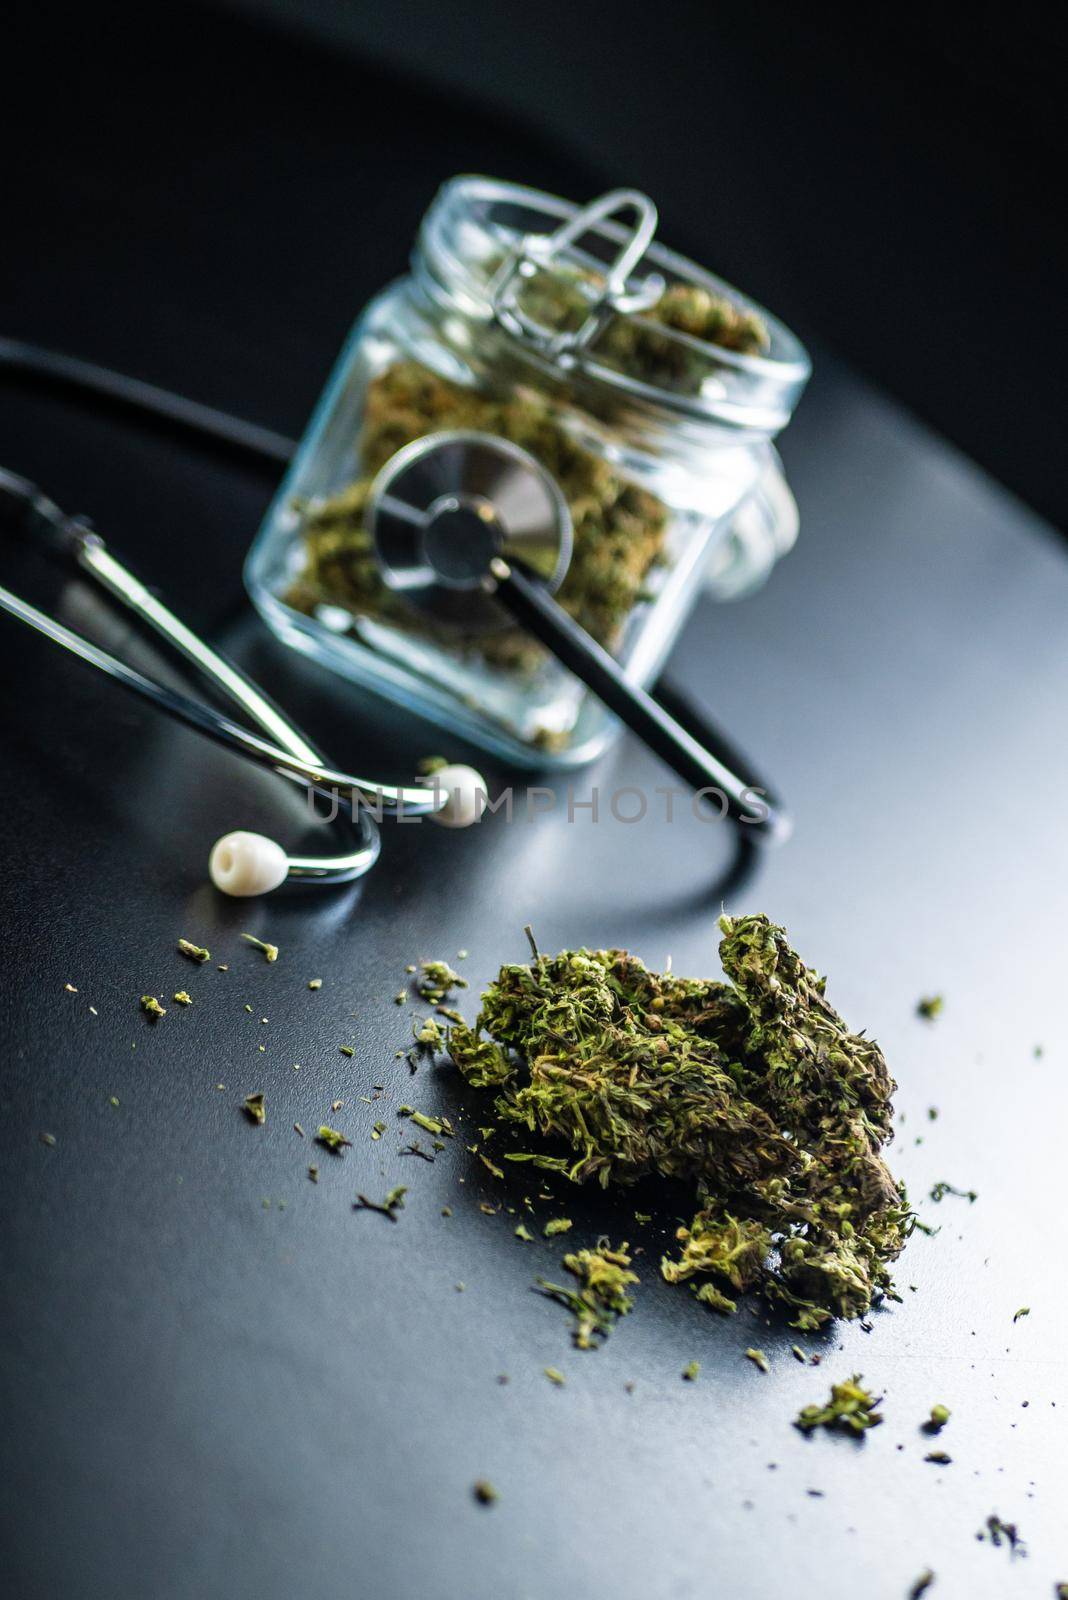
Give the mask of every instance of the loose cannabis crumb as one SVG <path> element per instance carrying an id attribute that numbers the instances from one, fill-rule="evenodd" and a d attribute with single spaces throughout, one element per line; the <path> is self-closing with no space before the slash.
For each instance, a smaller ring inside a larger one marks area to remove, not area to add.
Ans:
<path id="1" fill-rule="evenodd" d="M 561 1387 L 566 1384 L 566 1379 L 564 1374 L 558 1369 L 552 1366 L 548 1366 L 543 1369 L 545 1377 L 553 1384 Z"/>
<path id="2" fill-rule="evenodd" d="M 1030 1315 L 1030 1306 L 1026 1306 L 1018 1309 L 1013 1316 L 1013 1324 Z"/>
<path id="3" fill-rule="evenodd" d="M 317 991 L 321 989 L 323 982 L 322 978 L 314 978 L 308 981 L 307 986 L 310 991 Z"/>
<path id="4" fill-rule="evenodd" d="M 56 1147 L 57 1143 L 55 1136 L 48 1132 L 42 1131 L 38 1134 L 39 1142 L 47 1147 L 52 1148 Z"/>
<path id="5" fill-rule="evenodd" d="M 882 1414 L 875 1409 L 880 1403 L 880 1398 L 875 1397 L 861 1386 L 861 1376 L 855 1373 L 851 1379 L 832 1385 L 830 1401 L 824 1405 L 811 1404 L 803 1408 L 795 1420 L 795 1426 L 808 1434 L 819 1426 L 850 1432 L 858 1436 L 883 1421 Z"/>
<path id="6" fill-rule="evenodd" d="M 596 1348 L 606 1338 L 617 1319 L 632 1309 L 633 1301 L 626 1292 L 628 1286 L 639 1282 L 638 1276 L 629 1270 L 631 1261 L 626 1242 L 614 1250 L 602 1239 L 595 1250 L 583 1250 L 564 1256 L 563 1266 L 579 1280 L 578 1291 L 538 1278 L 538 1291 L 558 1301 L 571 1311 L 575 1319 L 572 1336 L 575 1347 L 582 1349 Z"/>
<path id="7" fill-rule="evenodd" d="M 691 1360 L 683 1370 L 681 1375 L 684 1381 L 691 1382 L 695 1382 L 699 1376 L 700 1370 L 700 1363 L 696 1360 Z"/>
<path id="8" fill-rule="evenodd" d="M 488 1480 L 480 1479 L 474 1483 L 472 1491 L 477 1502 L 482 1505 L 489 1506 L 495 1503 L 500 1498 L 497 1490 Z"/>
<path id="9" fill-rule="evenodd" d="M 263 1092 L 256 1092 L 247 1096 L 242 1103 L 242 1108 L 250 1120 L 257 1125 L 265 1125 L 265 1097 Z"/>
<path id="10" fill-rule="evenodd" d="M 76 994 L 80 991 L 75 986 L 68 982 L 64 986 L 67 993 Z"/>
<path id="11" fill-rule="evenodd" d="M 1011 1557 L 1026 1555 L 1026 1547 L 1016 1524 L 1003 1521 L 998 1515 L 992 1514 L 987 1517 L 984 1530 L 980 1530 L 976 1537 L 981 1541 L 987 1537 L 996 1548 L 1004 1543 L 1009 1546 Z"/>
<path id="12" fill-rule="evenodd" d="M 157 998 L 151 995 L 145 994 L 140 997 L 140 1008 L 155 1021 L 166 1015 L 166 1011 Z"/>
<path id="13" fill-rule="evenodd" d="M 344 1147 L 351 1147 L 352 1141 L 340 1132 L 325 1125 L 320 1125 L 314 1139 L 332 1153 L 339 1156 L 342 1154 Z"/>
<path id="14" fill-rule="evenodd" d="M 177 949 L 184 955 L 195 962 L 202 963 L 210 961 L 210 951 L 181 937 L 177 942 Z"/>
<path id="15" fill-rule="evenodd" d="M 927 1569 L 919 1575 L 910 1588 L 908 1594 L 908 1600 L 922 1600 L 923 1595 L 931 1588 L 935 1580 L 935 1574 L 931 1569 Z"/>
<path id="16" fill-rule="evenodd" d="M 927 1432 L 939 1432 L 950 1419 L 951 1413 L 948 1407 L 940 1403 L 936 1403 L 931 1409 L 929 1417 L 924 1426 Z"/>
<path id="17" fill-rule="evenodd" d="M 892 1177 L 880 1153 L 892 1135 L 892 1080 L 877 1044 L 851 1031 L 826 1001 L 824 980 L 802 964 L 779 929 L 762 916 L 720 919 L 725 983 L 656 974 L 624 951 L 570 951 L 503 968 L 485 993 L 475 1028 L 457 1024 L 450 1031 L 448 1051 L 471 1086 L 493 1092 L 499 1119 L 556 1146 L 508 1153 L 505 1160 L 525 1162 L 575 1181 L 625 1185 L 648 1176 L 691 1183 L 702 1208 L 677 1234 L 680 1252 L 662 1262 L 661 1273 L 672 1284 L 698 1277 L 719 1278 L 738 1293 L 756 1289 L 787 1307 L 795 1327 L 818 1330 L 833 1317 L 860 1318 L 884 1298 L 897 1298 L 889 1269 L 916 1223 L 904 1190 Z M 727 1296 L 708 1302 L 726 1311 Z"/>
<path id="18" fill-rule="evenodd" d="M 182 1005 L 187 1006 L 192 1004 L 192 999 L 188 992 L 183 990 L 178 990 L 172 997 L 174 1002 Z"/>
<path id="19" fill-rule="evenodd" d="M 977 1192 L 970 1190 L 964 1190 L 944 1181 L 939 1181 L 934 1184 L 930 1192 L 931 1202 L 940 1203 L 944 1197 L 948 1195 L 967 1199 L 970 1203 L 974 1203 L 978 1197 Z"/>
<path id="20" fill-rule="evenodd" d="M 314 1164 L 308 1165 L 308 1177 L 313 1183 L 317 1183 L 319 1178 L 319 1167 Z"/>
<path id="21" fill-rule="evenodd" d="M 386 1216 L 392 1221 L 397 1222 L 396 1212 L 404 1207 L 404 1197 L 408 1191 L 405 1186 L 397 1186 L 389 1192 L 382 1202 L 378 1202 L 371 1200 L 361 1193 L 357 1194 L 357 1199 L 354 1203 L 354 1209 L 365 1209 L 375 1211 Z"/>
<path id="22" fill-rule="evenodd" d="M 419 972 L 415 982 L 416 990 L 422 998 L 432 1003 L 441 1003 L 449 999 L 454 990 L 468 988 L 467 980 L 455 971 L 445 960 L 422 960 L 419 964 Z"/>
<path id="23" fill-rule="evenodd" d="M 953 1459 L 943 1450 L 927 1452 L 924 1458 L 925 1462 L 942 1465 L 950 1465 Z"/>
<path id="24" fill-rule="evenodd" d="M 748 1348 L 744 1353 L 746 1357 L 763 1372 L 767 1374 L 770 1370 L 770 1366 L 767 1358 L 765 1354 L 762 1350 L 755 1348 Z"/>
<path id="25" fill-rule="evenodd" d="M 559 1217 L 547 1220 L 543 1229 L 543 1236 L 547 1238 L 556 1236 L 570 1231 L 573 1225 L 570 1218 Z"/>
<path id="26" fill-rule="evenodd" d="M 516 1227 L 514 1231 L 514 1236 L 524 1242 L 533 1242 L 534 1237 L 527 1228 L 524 1223 L 520 1222 Z"/>
<path id="27" fill-rule="evenodd" d="M 347 1045 L 339 1045 L 339 1052 L 349 1058 L 354 1057 L 355 1052 L 354 1047 Z"/>
<path id="28" fill-rule="evenodd" d="M 699 1287 L 693 1286 L 696 1299 L 713 1310 L 725 1315 L 734 1314 L 737 1310 L 737 1302 L 725 1294 L 712 1282 L 707 1282 Z"/>
<path id="29" fill-rule="evenodd" d="M 926 1020 L 933 1021 L 940 1015 L 944 1007 L 944 997 L 941 994 L 923 997 L 918 1001 L 916 1008 L 917 1014 Z"/>
<path id="30" fill-rule="evenodd" d="M 279 948 L 273 944 L 260 940 L 259 938 L 248 933 L 242 933 L 241 938 L 263 953 L 267 962 L 272 964 L 278 960 Z"/>

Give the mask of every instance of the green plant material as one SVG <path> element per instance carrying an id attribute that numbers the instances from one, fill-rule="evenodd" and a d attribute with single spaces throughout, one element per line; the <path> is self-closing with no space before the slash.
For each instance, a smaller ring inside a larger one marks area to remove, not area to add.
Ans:
<path id="1" fill-rule="evenodd" d="M 261 1126 L 265 1124 L 266 1117 L 265 1110 L 265 1097 L 263 1092 L 257 1092 L 247 1095 L 242 1103 L 242 1108 L 250 1121 Z"/>
<path id="2" fill-rule="evenodd" d="M 405 1186 L 397 1186 L 390 1191 L 382 1202 L 374 1202 L 361 1193 L 357 1195 L 357 1199 L 354 1203 L 354 1209 L 366 1209 L 378 1212 L 386 1216 L 392 1221 L 397 1222 L 397 1212 L 404 1207 L 404 1197 L 408 1191 Z"/>
<path id="3" fill-rule="evenodd" d="M 515 1237 L 525 1242 L 534 1242 L 534 1237 L 524 1223 L 520 1222 L 516 1227 L 514 1231 Z"/>
<path id="4" fill-rule="evenodd" d="M 552 473 L 567 500 L 573 524 L 573 553 L 567 574 L 555 598 L 607 649 L 617 645 L 624 623 L 644 592 L 650 571 L 662 554 L 669 516 L 665 504 L 578 440 L 555 401 L 527 387 L 508 388 L 501 398 L 475 392 L 443 378 L 416 361 L 400 361 L 369 383 L 358 449 L 358 478 L 334 495 L 299 506 L 306 564 L 286 596 L 293 607 L 312 614 L 322 602 L 429 636 L 448 648 L 473 651 L 495 666 L 530 674 L 544 661 L 544 650 L 514 627 L 466 637 L 419 614 L 384 584 L 364 517 L 369 494 L 376 472 L 397 450 L 413 440 L 446 428 L 486 432 L 522 446 Z"/>
<path id="5" fill-rule="evenodd" d="M 182 1005 L 187 1006 L 192 1004 L 192 999 L 188 992 L 179 989 L 172 997 L 174 1002 Z"/>
<path id="6" fill-rule="evenodd" d="M 419 972 L 415 982 L 416 990 L 422 998 L 432 1003 L 440 1003 L 446 1001 L 455 990 L 468 988 L 467 980 L 457 973 L 445 960 L 422 960 L 419 964 Z"/>
<path id="7" fill-rule="evenodd" d="M 952 1463 L 952 1458 L 943 1449 L 926 1453 L 924 1460 L 929 1463 L 943 1465 L 948 1465 Z"/>
<path id="8" fill-rule="evenodd" d="M 426 1132 L 439 1137 L 444 1134 L 448 1137 L 454 1137 L 454 1130 L 448 1119 L 444 1117 L 435 1117 L 407 1107 L 400 1107 L 397 1114 L 408 1116 L 412 1123 L 421 1128 Z"/>
<path id="9" fill-rule="evenodd" d="M 1018 1309 L 1013 1316 L 1013 1324 L 1030 1315 L 1030 1307 L 1026 1306 Z"/>
<path id="10" fill-rule="evenodd" d="M 492 1483 L 484 1479 L 477 1479 L 473 1485 L 472 1490 L 473 1496 L 480 1505 L 489 1506 L 495 1503 L 499 1497 L 499 1493 Z"/>
<path id="11" fill-rule="evenodd" d="M 1068 1581 L 1056 1583 L 1054 1587 L 1054 1594 L 1055 1600 L 1068 1600 Z"/>
<path id="12" fill-rule="evenodd" d="M 543 1237 L 549 1238 L 569 1232 L 573 1225 L 571 1218 L 560 1217 L 547 1220 L 543 1229 Z"/>
<path id="13" fill-rule="evenodd" d="M 553 1385 L 561 1387 L 566 1384 L 566 1379 L 564 1374 L 558 1369 L 552 1366 L 548 1366 L 543 1369 L 545 1375 Z"/>
<path id="14" fill-rule="evenodd" d="M 938 1204 L 947 1195 L 968 1199 L 971 1204 L 978 1198 L 977 1192 L 958 1188 L 945 1181 L 940 1181 L 935 1183 L 930 1192 L 930 1200 Z"/>
<path id="15" fill-rule="evenodd" d="M 317 991 L 322 988 L 323 980 L 320 978 L 314 978 L 308 981 L 307 986 L 310 991 Z"/>
<path id="16" fill-rule="evenodd" d="M 985 1527 L 977 1536 L 980 1540 L 987 1536 L 994 1547 L 1000 1547 L 1003 1543 L 1007 1544 L 1013 1557 L 1026 1554 L 1026 1548 L 1015 1523 L 1004 1522 L 997 1514 L 992 1514 L 986 1518 Z"/>
<path id="17" fill-rule="evenodd" d="M 611 1248 L 606 1240 L 600 1240 L 595 1250 L 584 1249 L 564 1256 L 563 1266 L 578 1279 L 579 1288 L 575 1290 L 538 1278 L 538 1291 L 568 1307 L 575 1319 L 572 1335 L 575 1346 L 581 1349 L 596 1348 L 608 1335 L 617 1319 L 631 1310 L 634 1303 L 626 1291 L 629 1285 L 639 1283 L 637 1275 L 630 1271 L 631 1258 L 625 1241 L 618 1249 Z"/>
<path id="18" fill-rule="evenodd" d="M 338 1131 L 322 1124 L 318 1129 L 314 1139 L 334 1154 L 340 1156 L 346 1146 L 351 1147 L 352 1141 Z"/>
<path id="19" fill-rule="evenodd" d="M 910 1587 L 907 1600 L 921 1600 L 935 1582 L 935 1573 L 929 1567 L 921 1573 Z"/>
<path id="20" fill-rule="evenodd" d="M 57 1144 L 56 1137 L 49 1132 L 41 1131 L 38 1135 L 39 1142 L 43 1145 L 49 1148 L 55 1148 Z"/>
<path id="21" fill-rule="evenodd" d="M 151 995 L 145 994 L 140 997 L 140 1008 L 155 1021 L 166 1015 L 166 1010 L 162 1006 L 157 998 Z"/>
<path id="22" fill-rule="evenodd" d="M 737 1302 L 729 1297 L 711 1282 L 707 1282 L 698 1287 L 694 1286 L 696 1299 L 710 1308 L 724 1315 L 734 1314 L 737 1310 Z"/>
<path id="23" fill-rule="evenodd" d="M 434 1017 L 420 1018 L 413 1019 L 412 1027 L 414 1039 L 420 1053 L 431 1056 L 443 1052 L 446 1044 L 444 1033 Z"/>
<path id="24" fill-rule="evenodd" d="M 861 1436 L 869 1429 L 880 1424 L 884 1418 L 876 1408 L 881 1400 L 862 1387 L 860 1374 L 854 1374 L 851 1379 L 832 1385 L 830 1399 L 825 1405 L 811 1404 L 802 1409 L 794 1423 L 802 1431 L 808 1433 L 821 1426 L 829 1429 L 845 1431 Z"/>
<path id="25" fill-rule="evenodd" d="M 504 1179 L 504 1173 L 502 1169 L 488 1158 L 484 1153 L 479 1152 L 479 1160 L 493 1176 L 499 1179 Z"/>
<path id="26" fill-rule="evenodd" d="M 943 1403 L 937 1403 L 932 1406 L 928 1420 L 924 1425 L 927 1432 L 939 1432 L 950 1419 L 951 1411 Z"/>
<path id="27" fill-rule="evenodd" d="M 695 1382 L 699 1376 L 700 1368 L 700 1363 L 696 1360 L 691 1360 L 683 1370 L 681 1375 L 684 1381 Z"/>
<path id="28" fill-rule="evenodd" d="M 747 1348 L 744 1353 L 746 1357 L 763 1372 L 767 1374 L 770 1370 L 770 1365 L 765 1353 L 761 1350 L 757 1348 Z"/>
<path id="29" fill-rule="evenodd" d="M 925 996 L 919 1000 L 916 1007 L 917 1014 L 926 1020 L 933 1021 L 940 1015 L 944 1008 L 944 999 L 942 995 Z"/>
<path id="30" fill-rule="evenodd" d="M 242 933 L 241 938 L 264 954 L 267 963 L 272 964 L 277 961 L 279 953 L 278 947 L 270 943 L 261 940 L 257 937 L 247 933 Z"/>
<path id="31" fill-rule="evenodd" d="M 476 1027 L 456 1026 L 449 1033 L 450 1057 L 471 1086 L 495 1092 L 497 1118 L 551 1143 L 549 1149 L 510 1152 L 505 1158 L 606 1186 L 652 1177 L 691 1184 L 700 1209 L 678 1235 L 681 1250 L 660 1267 L 669 1283 L 713 1275 L 741 1293 L 754 1288 L 787 1307 L 795 1326 L 814 1331 L 833 1317 L 859 1317 L 894 1291 L 889 1270 L 915 1223 L 902 1188 L 895 1183 L 880 1153 L 892 1135 L 892 1080 L 877 1044 L 848 1028 L 826 1000 L 823 980 L 803 965 L 780 930 L 762 916 L 721 919 L 724 983 L 654 973 L 625 951 L 571 951 L 503 967 L 483 997 Z"/>
<path id="32" fill-rule="evenodd" d="M 177 949 L 184 955 L 195 962 L 202 963 L 210 961 L 210 950 L 198 946 L 184 938 L 180 938 L 177 942 Z"/>

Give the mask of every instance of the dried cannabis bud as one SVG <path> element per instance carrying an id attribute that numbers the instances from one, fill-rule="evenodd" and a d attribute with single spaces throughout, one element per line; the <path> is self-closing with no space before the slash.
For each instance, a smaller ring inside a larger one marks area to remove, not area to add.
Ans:
<path id="1" fill-rule="evenodd" d="M 331 497 L 302 506 L 305 567 L 286 597 L 293 607 L 311 614 L 323 602 L 411 631 L 420 630 L 448 646 L 464 645 L 452 630 L 437 629 L 383 584 L 364 518 L 370 487 L 379 469 L 402 445 L 441 429 L 466 429 L 493 434 L 524 447 L 555 477 L 571 510 L 574 538 L 572 561 L 556 598 L 601 644 L 611 649 L 645 588 L 647 576 L 662 553 L 668 518 L 667 507 L 649 491 L 627 480 L 603 459 L 578 443 L 552 401 L 530 389 L 518 389 L 499 400 L 452 383 L 415 361 L 402 361 L 386 369 L 368 385 L 359 451 L 359 478 Z M 545 657 L 541 647 L 511 627 L 466 641 L 489 663 L 523 672 L 535 671 Z"/>
<path id="2" fill-rule="evenodd" d="M 475 1029 L 458 1024 L 449 1031 L 450 1056 L 471 1085 L 495 1091 L 499 1119 L 571 1149 L 568 1156 L 537 1150 L 508 1155 L 580 1181 L 625 1184 L 650 1175 L 692 1183 L 701 1209 L 678 1234 L 680 1253 L 661 1264 L 667 1282 L 715 1276 L 740 1293 L 755 1288 L 786 1306 L 796 1327 L 816 1330 L 834 1316 L 859 1317 L 893 1290 L 888 1266 L 900 1252 L 914 1221 L 904 1196 L 882 1159 L 881 1148 L 892 1136 L 891 1079 L 877 1044 L 851 1031 L 825 1000 L 823 980 L 803 965 L 780 930 L 762 916 L 722 918 L 720 954 L 729 983 L 657 975 L 624 951 L 572 951 L 504 967 L 485 994 Z M 719 1311 L 734 1308 L 725 1294 L 701 1294 Z"/>
<path id="3" fill-rule="evenodd" d="M 272 963 L 277 961 L 279 953 L 278 947 L 270 943 L 261 940 L 257 937 L 247 933 L 242 933 L 241 938 L 263 953 L 267 962 Z"/>
<path id="4" fill-rule="evenodd" d="M 580 1349 L 596 1348 L 607 1336 L 617 1319 L 632 1309 L 633 1301 L 626 1292 L 628 1286 L 639 1281 L 638 1276 L 629 1270 L 631 1260 L 626 1243 L 614 1250 L 602 1239 L 595 1250 L 584 1249 L 564 1256 L 563 1266 L 578 1279 L 579 1289 L 575 1290 L 538 1278 L 537 1283 L 540 1292 L 557 1300 L 573 1313 L 575 1322 L 572 1332 L 573 1342 Z"/>
<path id="5" fill-rule="evenodd" d="M 177 948 L 182 954 L 199 963 L 207 962 L 210 958 L 210 950 L 197 946 L 184 938 L 180 938 L 177 942 Z"/>
<path id="6" fill-rule="evenodd" d="M 441 960 L 422 960 L 419 965 L 419 973 L 416 979 L 416 990 L 422 998 L 432 1003 L 440 1003 L 446 1000 L 454 990 L 468 987 L 467 980 L 452 969 L 448 962 Z"/>
<path id="7" fill-rule="evenodd" d="M 146 994 L 141 996 L 139 1004 L 141 1009 L 154 1020 L 161 1018 L 166 1015 L 166 1011 L 155 996 Z"/>
<path id="8" fill-rule="evenodd" d="M 315 1139 L 332 1153 L 341 1156 L 344 1147 L 351 1146 L 352 1141 L 338 1131 L 327 1126 L 323 1125 L 318 1128 Z"/>
<path id="9" fill-rule="evenodd" d="M 247 1096 L 242 1103 L 242 1108 L 250 1120 L 257 1125 L 265 1125 L 265 1097 L 263 1092 L 256 1092 Z"/>
<path id="10" fill-rule="evenodd" d="M 936 1403 L 931 1409 L 929 1417 L 924 1426 L 926 1432 L 940 1432 L 950 1418 L 951 1412 L 944 1404 Z"/>
<path id="11" fill-rule="evenodd" d="M 916 1008 L 917 1014 L 926 1020 L 933 1021 L 939 1016 L 944 1008 L 944 997 L 940 995 L 925 996 L 918 1000 Z"/>
<path id="12" fill-rule="evenodd" d="M 1012 1556 L 1026 1555 L 1026 1549 L 1016 1524 L 1003 1521 L 998 1515 L 992 1514 L 986 1518 L 985 1531 L 981 1530 L 977 1537 L 981 1540 L 987 1536 L 995 1547 L 1000 1547 L 1003 1541 L 1008 1544 Z"/>
<path id="13" fill-rule="evenodd" d="M 396 1212 L 404 1207 L 404 1197 L 408 1192 L 405 1186 L 397 1186 L 389 1192 L 382 1202 L 375 1202 L 361 1193 L 357 1194 L 357 1199 L 354 1203 L 354 1209 L 365 1209 L 378 1212 L 386 1216 L 392 1221 L 397 1222 Z"/>
<path id="14" fill-rule="evenodd" d="M 875 1409 L 881 1401 L 862 1387 L 859 1374 L 854 1374 L 851 1379 L 831 1386 L 831 1399 L 824 1405 L 811 1404 L 803 1408 L 794 1424 L 802 1431 L 808 1433 L 821 1426 L 851 1432 L 859 1436 L 883 1421 L 882 1415 Z"/>

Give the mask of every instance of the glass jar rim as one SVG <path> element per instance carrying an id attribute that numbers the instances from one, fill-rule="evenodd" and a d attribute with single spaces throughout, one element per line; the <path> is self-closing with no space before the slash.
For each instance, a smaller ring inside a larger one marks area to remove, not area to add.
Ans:
<path id="1" fill-rule="evenodd" d="M 507 334 L 529 359 L 554 373 L 579 368 L 584 378 L 625 394 L 628 400 L 685 417 L 774 435 L 788 422 L 811 372 L 811 362 L 802 344 L 786 325 L 751 298 L 694 261 L 653 240 L 641 261 L 670 283 L 698 287 L 727 300 L 737 311 L 758 317 L 769 335 L 769 349 L 748 354 L 703 340 L 651 319 L 643 321 L 663 347 L 675 351 L 691 378 L 688 393 L 642 377 L 599 358 L 597 343 L 565 366 L 551 354 L 512 333 Z M 413 265 L 422 283 L 435 296 L 477 321 L 496 322 L 493 286 L 499 270 L 501 245 L 513 248 L 531 235 L 547 237 L 582 210 L 575 203 L 524 185 L 474 174 L 454 177 L 442 185 L 422 220 Z M 584 250 L 569 252 L 569 260 L 584 257 L 603 266 L 629 236 L 626 227 L 608 218 L 592 225 L 582 239 L 600 245 L 605 259 Z"/>

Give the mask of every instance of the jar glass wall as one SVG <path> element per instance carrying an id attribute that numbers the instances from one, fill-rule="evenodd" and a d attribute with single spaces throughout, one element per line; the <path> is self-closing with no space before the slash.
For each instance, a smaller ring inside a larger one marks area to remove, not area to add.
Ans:
<path id="1" fill-rule="evenodd" d="M 556 599 L 643 684 L 654 679 L 696 595 L 709 554 L 726 545 L 737 510 L 757 495 L 776 459 L 771 440 L 787 419 L 808 375 L 807 357 L 790 333 L 738 293 L 655 244 L 644 260 L 681 299 L 695 289 L 725 306 L 732 331 L 757 318 L 765 345 L 758 353 L 716 346 L 648 319 L 609 316 L 579 360 L 567 360 L 503 327 L 493 296 L 518 241 L 544 236 L 575 211 L 563 201 L 485 179 L 458 179 L 445 186 L 424 221 L 410 274 L 378 295 L 357 322 L 249 556 L 245 575 L 254 601 L 280 637 L 353 681 L 376 690 L 511 760 L 531 764 L 578 765 L 598 754 L 614 730 L 613 720 L 573 677 L 516 628 L 502 624 L 467 634 L 432 620 L 385 586 L 363 516 L 376 472 L 411 440 L 455 429 L 491 434 L 521 446 L 553 475 L 569 507 L 574 532 L 573 557 Z M 570 300 L 600 280 L 627 231 L 609 218 L 587 232 L 551 271 L 523 280 L 543 319 L 562 282 Z"/>

